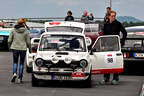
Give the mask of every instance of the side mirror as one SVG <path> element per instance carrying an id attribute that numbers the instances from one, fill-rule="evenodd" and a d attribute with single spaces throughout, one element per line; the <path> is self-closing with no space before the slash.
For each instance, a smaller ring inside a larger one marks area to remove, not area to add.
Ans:
<path id="1" fill-rule="evenodd" d="M 31 40 L 31 44 L 39 45 L 37 44 L 39 44 L 40 38 L 32 38 Z"/>
<path id="2" fill-rule="evenodd" d="M 90 51 L 90 55 L 93 55 L 94 49 L 91 49 Z"/>

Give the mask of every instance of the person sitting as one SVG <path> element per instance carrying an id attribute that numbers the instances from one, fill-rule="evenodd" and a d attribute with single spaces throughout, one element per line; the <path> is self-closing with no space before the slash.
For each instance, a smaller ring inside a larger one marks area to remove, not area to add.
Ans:
<path id="1" fill-rule="evenodd" d="M 75 49 L 79 48 L 80 45 L 78 40 L 72 40 L 70 43 L 70 48 Z"/>

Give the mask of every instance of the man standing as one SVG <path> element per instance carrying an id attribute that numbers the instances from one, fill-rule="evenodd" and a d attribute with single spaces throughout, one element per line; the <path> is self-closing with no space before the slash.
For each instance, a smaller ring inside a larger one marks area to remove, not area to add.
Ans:
<path id="1" fill-rule="evenodd" d="M 120 37 L 120 32 L 122 32 L 123 36 L 121 40 L 121 46 L 123 46 L 126 38 L 127 36 L 127 32 L 126 31 L 120 22 L 116 20 L 116 12 L 115 11 L 111 11 L 110 14 L 109 19 L 104 25 L 104 30 L 103 35 L 119 35 Z M 111 83 L 112 84 L 114 85 L 118 83 L 119 79 L 119 74 L 114 74 L 113 77 L 113 79 Z M 99 83 L 104 84 L 107 82 L 109 82 L 110 76 L 110 74 L 104 74 L 104 80 L 103 80 Z"/>
<path id="2" fill-rule="evenodd" d="M 93 21 L 94 19 L 94 17 L 92 13 L 90 13 L 89 16 L 89 20 Z"/>
<path id="3" fill-rule="evenodd" d="M 111 10 L 111 8 L 109 7 L 107 7 L 106 10 L 107 11 L 104 18 L 104 23 L 106 23 L 109 19 L 110 14 Z"/>
<path id="4" fill-rule="evenodd" d="M 81 18 L 81 22 L 86 23 L 90 22 L 89 21 L 88 11 L 87 13 L 86 9 L 83 13 L 83 14 Z"/>
<path id="5" fill-rule="evenodd" d="M 74 21 L 74 16 L 73 18 L 72 13 L 73 12 L 69 11 L 68 10 L 67 15 L 65 18 L 65 21 Z"/>

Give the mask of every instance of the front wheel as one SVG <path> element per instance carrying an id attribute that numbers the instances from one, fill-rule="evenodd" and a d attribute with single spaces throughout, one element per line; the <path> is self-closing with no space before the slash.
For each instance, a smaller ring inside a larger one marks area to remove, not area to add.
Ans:
<path id="1" fill-rule="evenodd" d="M 35 87 L 39 86 L 39 80 L 36 78 L 35 77 L 33 73 L 32 74 L 32 81 L 31 82 L 33 87 Z"/>
<path id="2" fill-rule="evenodd" d="M 32 73 L 32 68 L 27 66 L 26 64 L 26 72 L 28 73 Z"/>
<path id="3" fill-rule="evenodd" d="M 91 86 L 91 82 L 92 84 L 91 79 L 91 73 L 88 78 L 84 81 L 85 87 L 89 87 L 90 89 Z"/>

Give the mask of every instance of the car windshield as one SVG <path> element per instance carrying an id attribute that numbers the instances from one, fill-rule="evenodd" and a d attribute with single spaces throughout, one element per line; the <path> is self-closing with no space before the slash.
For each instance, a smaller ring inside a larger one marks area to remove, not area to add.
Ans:
<path id="1" fill-rule="evenodd" d="M 99 30 L 99 24 L 86 24 L 85 27 L 85 32 L 98 32 Z"/>
<path id="2" fill-rule="evenodd" d="M 80 36 L 70 35 L 44 35 L 41 40 L 39 50 L 42 51 L 72 51 L 81 52 L 85 52 L 86 50 L 86 46 L 84 42 L 85 38 L 84 40 L 84 37 Z"/>
<path id="3" fill-rule="evenodd" d="M 127 38 L 144 38 L 144 29 L 127 29 L 127 35 L 128 33 Z"/>
<path id="4" fill-rule="evenodd" d="M 58 26 L 54 27 L 47 27 L 47 32 L 55 32 L 53 31 L 58 32 L 56 31 L 61 32 L 59 31 L 64 32 L 77 32 L 81 33 L 83 30 L 83 29 L 79 27 L 65 26 Z"/>

